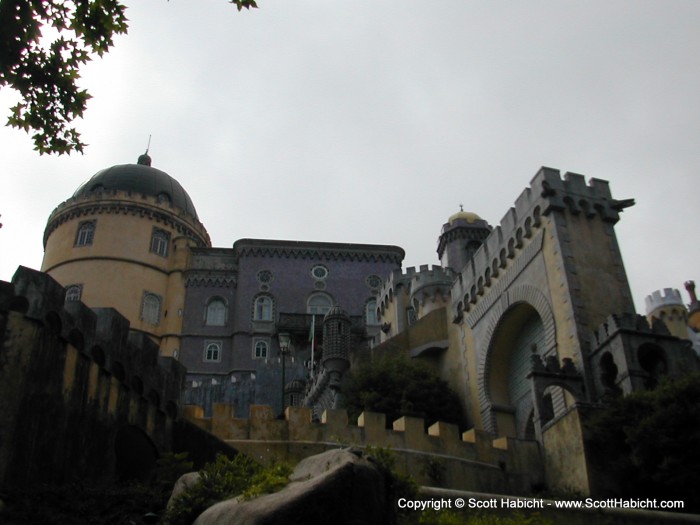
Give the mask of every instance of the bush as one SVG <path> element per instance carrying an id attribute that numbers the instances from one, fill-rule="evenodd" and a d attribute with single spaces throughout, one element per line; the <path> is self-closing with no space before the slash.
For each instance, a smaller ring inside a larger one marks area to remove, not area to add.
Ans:
<path id="1" fill-rule="evenodd" d="M 592 418 L 588 427 L 589 449 L 596 454 L 596 461 L 605 468 L 606 475 L 613 476 L 622 496 L 631 497 L 647 497 L 661 499 L 684 499 L 687 509 L 698 510 L 700 506 L 696 502 L 696 488 L 697 474 L 700 468 L 700 374 L 693 374 L 674 382 L 668 380 L 663 382 L 654 391 L 640 392 L 615 400 L 603 411 Z"/>
<path id="2" fill-rule="evenodd" d="M 287 483 L 292 468 L 285 464 L 274 464 L 269 467 L 264 467 L 243 454 L 238 454 L 232 460 L 220 453 L 214 462 L 208 464 L 199 472 L 200 478 L 198 482 L 176 498 L 172 502 L 166 513 L 165 521 L 171 525 L 189 525 L 205 510 L 216 503 L 242 494 L 247 500 L 260 495 L 277 491 L 284 487 Z"/>
<path id="3" fill-rule="evenodd" d="M 402 416 L 423 417 L 428 424 L 438 421 L 460 424 L 462 420 L 462 413 L 458 398 L 446 383 L 419 361 L 397 358 L 387 358 L 369 364 L 354 372 L 345 391 L 345 400 L 350 418 L 357 418 L 363 410 L 387 414 L 387 426 Z"/>

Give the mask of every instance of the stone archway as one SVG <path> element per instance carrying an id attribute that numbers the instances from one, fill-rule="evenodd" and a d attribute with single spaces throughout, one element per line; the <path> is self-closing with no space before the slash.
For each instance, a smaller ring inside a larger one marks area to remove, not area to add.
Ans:
<path id="1" fill-rule="evenodd" d="M 500 435 L 522 438 L 529 437 L 528 425 L 533 409 L 533 403 L 528 375 L 530 370 L 532 354 L 542 355 L 544 351 L 545 336 L 544 325 L 537 311 L 528 303 L 518 303 L 510 308 L 501 318 L 501 322 L 493 335 L 489 349 L 490 365 L 484 379 L 487 395 L 490 401 L 490 411 L 493 416 L 494 430 Z"/>
<path id="2" fill-rule="evenodd" d="M 477 383 L 479 388 L 479 401 L 484 429 L 494 434 L 516 437 L 531 437 L 528 422 L 534 407 L 528 385 L 527 375 L 530 369 L 530 355 L 534 352 L 543 357 L 556 354 L 556 328 L 552 310 L 544 294 L 536 287 L 529 285 L 520 285 L 506 291 L 487 314 L 491 319 L 479 358 Z"/>

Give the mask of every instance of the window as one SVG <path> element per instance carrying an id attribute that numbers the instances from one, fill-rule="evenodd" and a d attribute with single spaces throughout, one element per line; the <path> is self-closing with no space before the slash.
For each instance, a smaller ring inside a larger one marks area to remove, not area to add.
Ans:
<path id="1" fill-rule="evenodd" d="M 257 359 L 260 358 L 264 358 L 268 357 L 269 343 L 264 340 L 255 340 L 254 342 L 253 357 Z"/>
<path id="2" fill-rule="evenodd" d="M 222 345 L 219 341 L 214 342 L 208 341 L 205 343 L 204 362 L 221 362 L 221 351 Z"/>
<path id="3" fill-rule="evenodd" d="M 66 287 L 65 302 L 73 302 L 81 300 L 82 290 L 82 285 L 71 285 Z"/>
<path id="4" fill-rule="evenodd" d="M 371 275 L 366 278 L 366 283 L 369 287 L 373 289 L 377 289 L 381 287 L 383 282 L 381 278 L 377 275 Z"/>
<path id="5" fill-rule="evenodd" d="M 224 326 L 226 322 L 227 307 L 223 299 L 219 298 L 214 298 L 209 301 L 206 310 L 205 324 L 209 326 Z"/>
<path id="6" fill-rule="evenodd" d="M 408 325 L 408 326 L 412 326 L 417 320 L 416 310 L 412 307 L 410 307 L 406 309 L 406 317 Z"/>
<path id="7" fill-rule="evenodd" d="M 259 321 L 272 321 L 273 317 L 273 302 L 271 297 L 267 296 L 260 296 L 255 300 L 254 307 L 254 320 Z"/>
<path id="8" fill-rule="evenodd" d="M 161 298 L 155 294 L 148 292 L 144 292 L 142 303 L 142 310 L 141 319 L 153 325 L 158 325 L 160 316 Z"/>
<path id="9" fill-rule="evenodd" d="M 310 296 L 307 302 L 307 314 L 318 314 L 325 315 L 330 310 L 333 305 L 331 298 L 327 295 L 322 293 L 317 293 Z"/>
<path id="10" fill-rule="evenodd" d="M 95 225 L 96 221 L 84 221 L 80 223 L 76 235 L 75 246 L 79 247 L 92 245 L 94 237 Z"/>
<path id="11" fill-rule="evenodd" d="M 369 299 L 366 304 L 366 325 L 375 325 L 379 324 L 377 316 L 377 303 L 376 299 Z"/>
<path id="12" fill-rule="evenodd" d="M 316 265 L 311 269 L 311 273 L 314 278 L 320 280 L 326 279 L 326 276 L 327 278 L 329 272 L 328 268 L 323 265 Z"/>
<path id="13" fill-rule="evenodd" d="M 170 238 L 170 234 L 166 231 L 158 228 L 154 228 L 153 231 L 151 240 L 150 251 L 158 255 L 163 257 L 167 257 Z"/>
<path id="14" fill-rule="evenodd" d="M 273 273 L 268 270 L 262 270 L 257 273 L 257 278 L 260 284 L 268 284 L 272 281 L 273 275 L 271 274 Z"/>

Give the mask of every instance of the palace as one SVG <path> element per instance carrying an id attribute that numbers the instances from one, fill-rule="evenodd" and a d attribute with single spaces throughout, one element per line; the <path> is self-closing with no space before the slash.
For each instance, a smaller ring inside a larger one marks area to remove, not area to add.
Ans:
<path id="1" fill-rule="evenodd" d="M 495 227 L 474 213 L 461 211 L 448 218 L 438 237 L 439 266 L 402 269 L 404 251 L 398 246 L 253 239 L 236 240 L 231 248 L 214 248 L 187 192 L 169 175 L 151 166 L 151 158 L 143 154 L 136 164 L 119 165 L 98 172 L 52 212 L 44 236 L 45 254 L 42 269 L 66 289 L 66 302 L 81 301 L 91 308 L 112 307 L 128 318 L 132 330 L 150 337 L 160 348 L 160 355 L 174 357 L 187 369 L 185 403 L 200 406 L 205 417 L 217 403 L 231 406 L 234 414 L 245 417 L 251 405 L 270 405 L 278 415 L 288 406 L 308 406 L 317 420 L 324 410 L 340 407 L 340 378 L 359 360 L 383 353 L 399 353 L 420 360 L 437 371 L 459 395 L 467 427 L 497 437 L 537 441 L 575 449 L 580 436 L 556 422 L 571 420 L 581 407 L 592 406 L 614 396 L 653 387 L 663 375 L 679 376 L 699 367 L 694 345 L 700 325 L 700 309 L 692 283 L 686 284 L 692 300 L 688 310 L 675 289 L 656 292 L 647 298 L 647 318 L 636 314 L 614 229 L 622 211 L 635 201 L 614 199 L 607 182 L 542 167 Z M 592 482 L 585 480 L 569 485 L 586 489 Z"/>

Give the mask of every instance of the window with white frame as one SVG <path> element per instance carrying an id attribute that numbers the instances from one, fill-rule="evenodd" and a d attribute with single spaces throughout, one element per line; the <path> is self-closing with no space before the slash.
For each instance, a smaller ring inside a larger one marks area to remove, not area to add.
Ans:
<path id="1" fill-rule="evenodd" d="M 81 300 L 82 292 L 82 284 L 69 285 L 71 286 L 66 287 L 65 292 L 66 290 L 65 297 L 65 302 L 75 302 Z"/>
<path id="2" fill-rule="evenodd" d="M 224 326 L 226 322 L 227 307 L 225 301 L 220 298 L 213 298 L 208 302 L 206 310 L 205 324 L 209 326 Z"/>
<path id="3" fill-rule="evenodd" d="M 159 228 L 154 227 L 151 239 L 150 250 L 151 252 L 163 257 L 167 257 L 170 239 L 170 233 L 166 231 Z"/>
<path id="4" fill-rule="evenodd" d="M 90 221 L 84 221 L 80 222 L 76 235 L 75 244 L 76 247 L 93 245 L 94 236 L 96 221 L 92 220 Z"/>
<path id="5" fill-rule="evenodd" d="M 159 324 L 161 304 L 161 298 L 157 295 L 150 292 L 144 292 L 142 303 L 141 319 L 148 323 L 155 325 Z"/>
<path id="6" fill-rule="evenodd" d="M 263 296 L 259 296 L 255 299 L 254 306 L 254 320 L 259 321 L 273 321 L 273 301 L 271 297 L 265 295 Z"/>
<path id="7" fill-rule="evenodd" d="M 222 343 L 219 341 L 205 341 L 204 360 L 206 362 L 221 362 L 222 347 Z"/>
<path id="8" fill-rule="evenodd" d="M 307 301 L 307 314 L 318 314 L 325 315 L 330 310 L 333 305 L 332 299 L 326 294 L 322 293 L 315 293 L 310 296 Z"/>
<path id="9" fill-rule="evenodd" d="M 269 342 L 265 340 L 258 339 L 254 340 L 253 351 L 253 358 L 258 359 L 263 358 L 267 358 L 269 354 Z"/>

